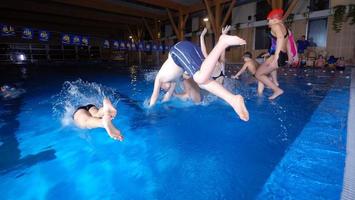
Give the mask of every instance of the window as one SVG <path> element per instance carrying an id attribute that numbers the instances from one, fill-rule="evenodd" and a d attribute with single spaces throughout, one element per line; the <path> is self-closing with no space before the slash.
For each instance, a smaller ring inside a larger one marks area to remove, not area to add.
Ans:
<path id="1" fill-rule="evenodd" d="M 309 6 L 310 11 L 316 11 L 329 9 L 329 0 L 310 0 L 310 8 Z"/>
<path id="2" fill-rule="evenodd" d="M 226 24 L 228 25 L 232 24 L 232 13 L 228 18 Z M 227 13 L 229 8 L 229 6 L 224 7 L 222 9 L 222 13 Z M 222 15 L 222 20 L 224 20 L 224 15 Z"/>
<path id="3" fill-rule="evenodd" d="M 266 20 L 266 18 L 268 14 L 271 10 L 271 7 L 266 0 L 262 0 L 264 1 L 258 1 L 257 3 L 256 12 L 257 14 L 255 15 L 256 21 L 265 20 Z"/>
<path id="4" fill-rule="evenodd" d="M 256 27 L 255 30 L 255 50 L 264 49 L 268 49 L 270 46 L 270 38 L 268 36 L 269 30 L 268 26 L 263 26 L 261 27 Z"/>
<path id="5" fill-rule="evenodd" d="M 190 33 L 192 30 L 192 21 L 191 17 L 188 17 L 188 18 L 185 25 L 185 30 L 184 28 L 185 33 Z"/>
<path id="6" fill-rule="evenodd" d="M 327 18 L 323 18 L 325 19 L 319 19 L 309 20 L 308 29 L 308 36 L 307 38 L 310 43 L 310 46 L 325 47 L 326 47 L 327 33 Z"/>

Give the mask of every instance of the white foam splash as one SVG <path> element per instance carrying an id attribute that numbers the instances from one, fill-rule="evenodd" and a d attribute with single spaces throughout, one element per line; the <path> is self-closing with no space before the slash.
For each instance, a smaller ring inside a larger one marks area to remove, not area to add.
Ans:
<path id="1" fill-rule="evenodd" d="M 117 105 L 119 100 L 119 96 L 113 88 L 105 87 L 100 84 L 92 82 L 83 81 L 82 79 L 79 79 L 75 81 L 65 81 L 60 92 L 60 93 L 52 97 L 53 101 L 52 106 L 53 112 L 55 116 L 60 118 L 63 126 L 70 125 L 73 121 L 72 116 L 74 111 L 80 106 L 84 106 L 89 104 L 93 104 L 101 108 L 103 99 L 106 97 L 110 99 L 113 105 Z"/>

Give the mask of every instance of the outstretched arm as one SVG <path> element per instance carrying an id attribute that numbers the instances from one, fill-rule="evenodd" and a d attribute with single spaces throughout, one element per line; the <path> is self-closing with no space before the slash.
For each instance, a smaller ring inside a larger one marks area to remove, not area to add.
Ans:
<path id="1" fill-rule="evenodd" d="M 149 107 L 151 107 L 155 105 L 159 96 L 159 93 L 161 82 L 160 83 L 159 72 L 158 75 L 157 75 L 154 83 L 154 87 L 151 98 L 150 97 L 150 102 Z"/>
<path id="2" fill-rule="evenodd" d="M 204 37 L 207 32 L 207 28 L 204 28 L 200 36 L 200 40 L 201 50 L 204 57 L 206 58 L 208 55 L 206 48 Z"/>
<path id="3" fill-rule="evenodd" d="M 232 78 L 240 79 L 239 78 L 239 76 L 243 73 L 244 73 L 248 66 L 245 62 L 245 64 L 243 66 L 234 77 L 233 75 Z"/>
<path id="4" fill-rule="evenodd" d="M 169 89 L 164 96 L 164 97 L 162 101 L 165 102 L 170 100 L 172 95 L 173 95 L 174 91 L 175 91 L 176 83 L 174 82 L 172 82 Z"/>

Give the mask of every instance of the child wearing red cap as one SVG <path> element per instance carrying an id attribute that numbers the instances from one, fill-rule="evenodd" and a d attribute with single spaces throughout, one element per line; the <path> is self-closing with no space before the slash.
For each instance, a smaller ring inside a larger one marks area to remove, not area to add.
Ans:
<path id="1" fill-rule="evenodd" d="M 287 46 L 289 34 L 288 30 L 283 23 L 282 19 L 284 13 L 282 9 L 274 9 L 267 15 L 268 24 L 271 29 L 271 33 L 272 45 L 269 52 L 271 56 L 258 68 L 255 75 L 257 79 L 273 90 L 273 94 L 268 99 L 274 99 L 283 94 L 283 90 L 273 81 L 268 78 L 269 75 L 275 76 L 278 68 L 286 65 L 288 59 L 287 50 Z"/>

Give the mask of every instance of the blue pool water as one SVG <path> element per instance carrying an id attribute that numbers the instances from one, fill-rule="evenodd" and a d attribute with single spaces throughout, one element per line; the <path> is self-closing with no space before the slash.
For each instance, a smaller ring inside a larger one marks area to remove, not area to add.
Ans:
<path id="1" fill-rule="evenodd" d="M 295 69 L 283 69 L 279 71 L 281 85 L 286 92 L 281 98 L 271 102 L 265 97 L 256 97 L 256 85 L 250 77 L 244 76 L 241 81 L 227 80 L 228 89 L 245 96 L 250 115 L 250 121 L 246 123 L 238 119 L 232 109 L 223 102 L 207 95 L 204 104 L 196 106 L 176 101 L 158 105 L 152 109 L 147 109 L 146 104 L 151 92 L 153 84 L 151 79 L 154 73 L 134 67 L 123 70 L 106 69 L 103 67 L 94 69 L 47 70 L 46 72 L 32 72 L 26 79 L 18 81 L 27 92 L 20 97 L 10 100 L 0 100 L 0 199 L 187 199 L 339 199 L 341 193 L 345 155 L 347 113 L 348 107 L 350 76 L 349 72 Z M 124 142 L 118 142 L 109 138 L 103 129 L 81 130 L 64 122 L 68 120 L 61 111 L 53 109 L 61 105 L 57 102 L 67 100 L 63 86 L 65 81 L 89 88 L 86 95 L 94 97 L 93 101 L 99 101 L 104 92 L 95 90 L 89 87 L 105 86 L 111 98 L 119 99 L 117 106 L 119 114 L 114 121 L 125 137 Z"/>

